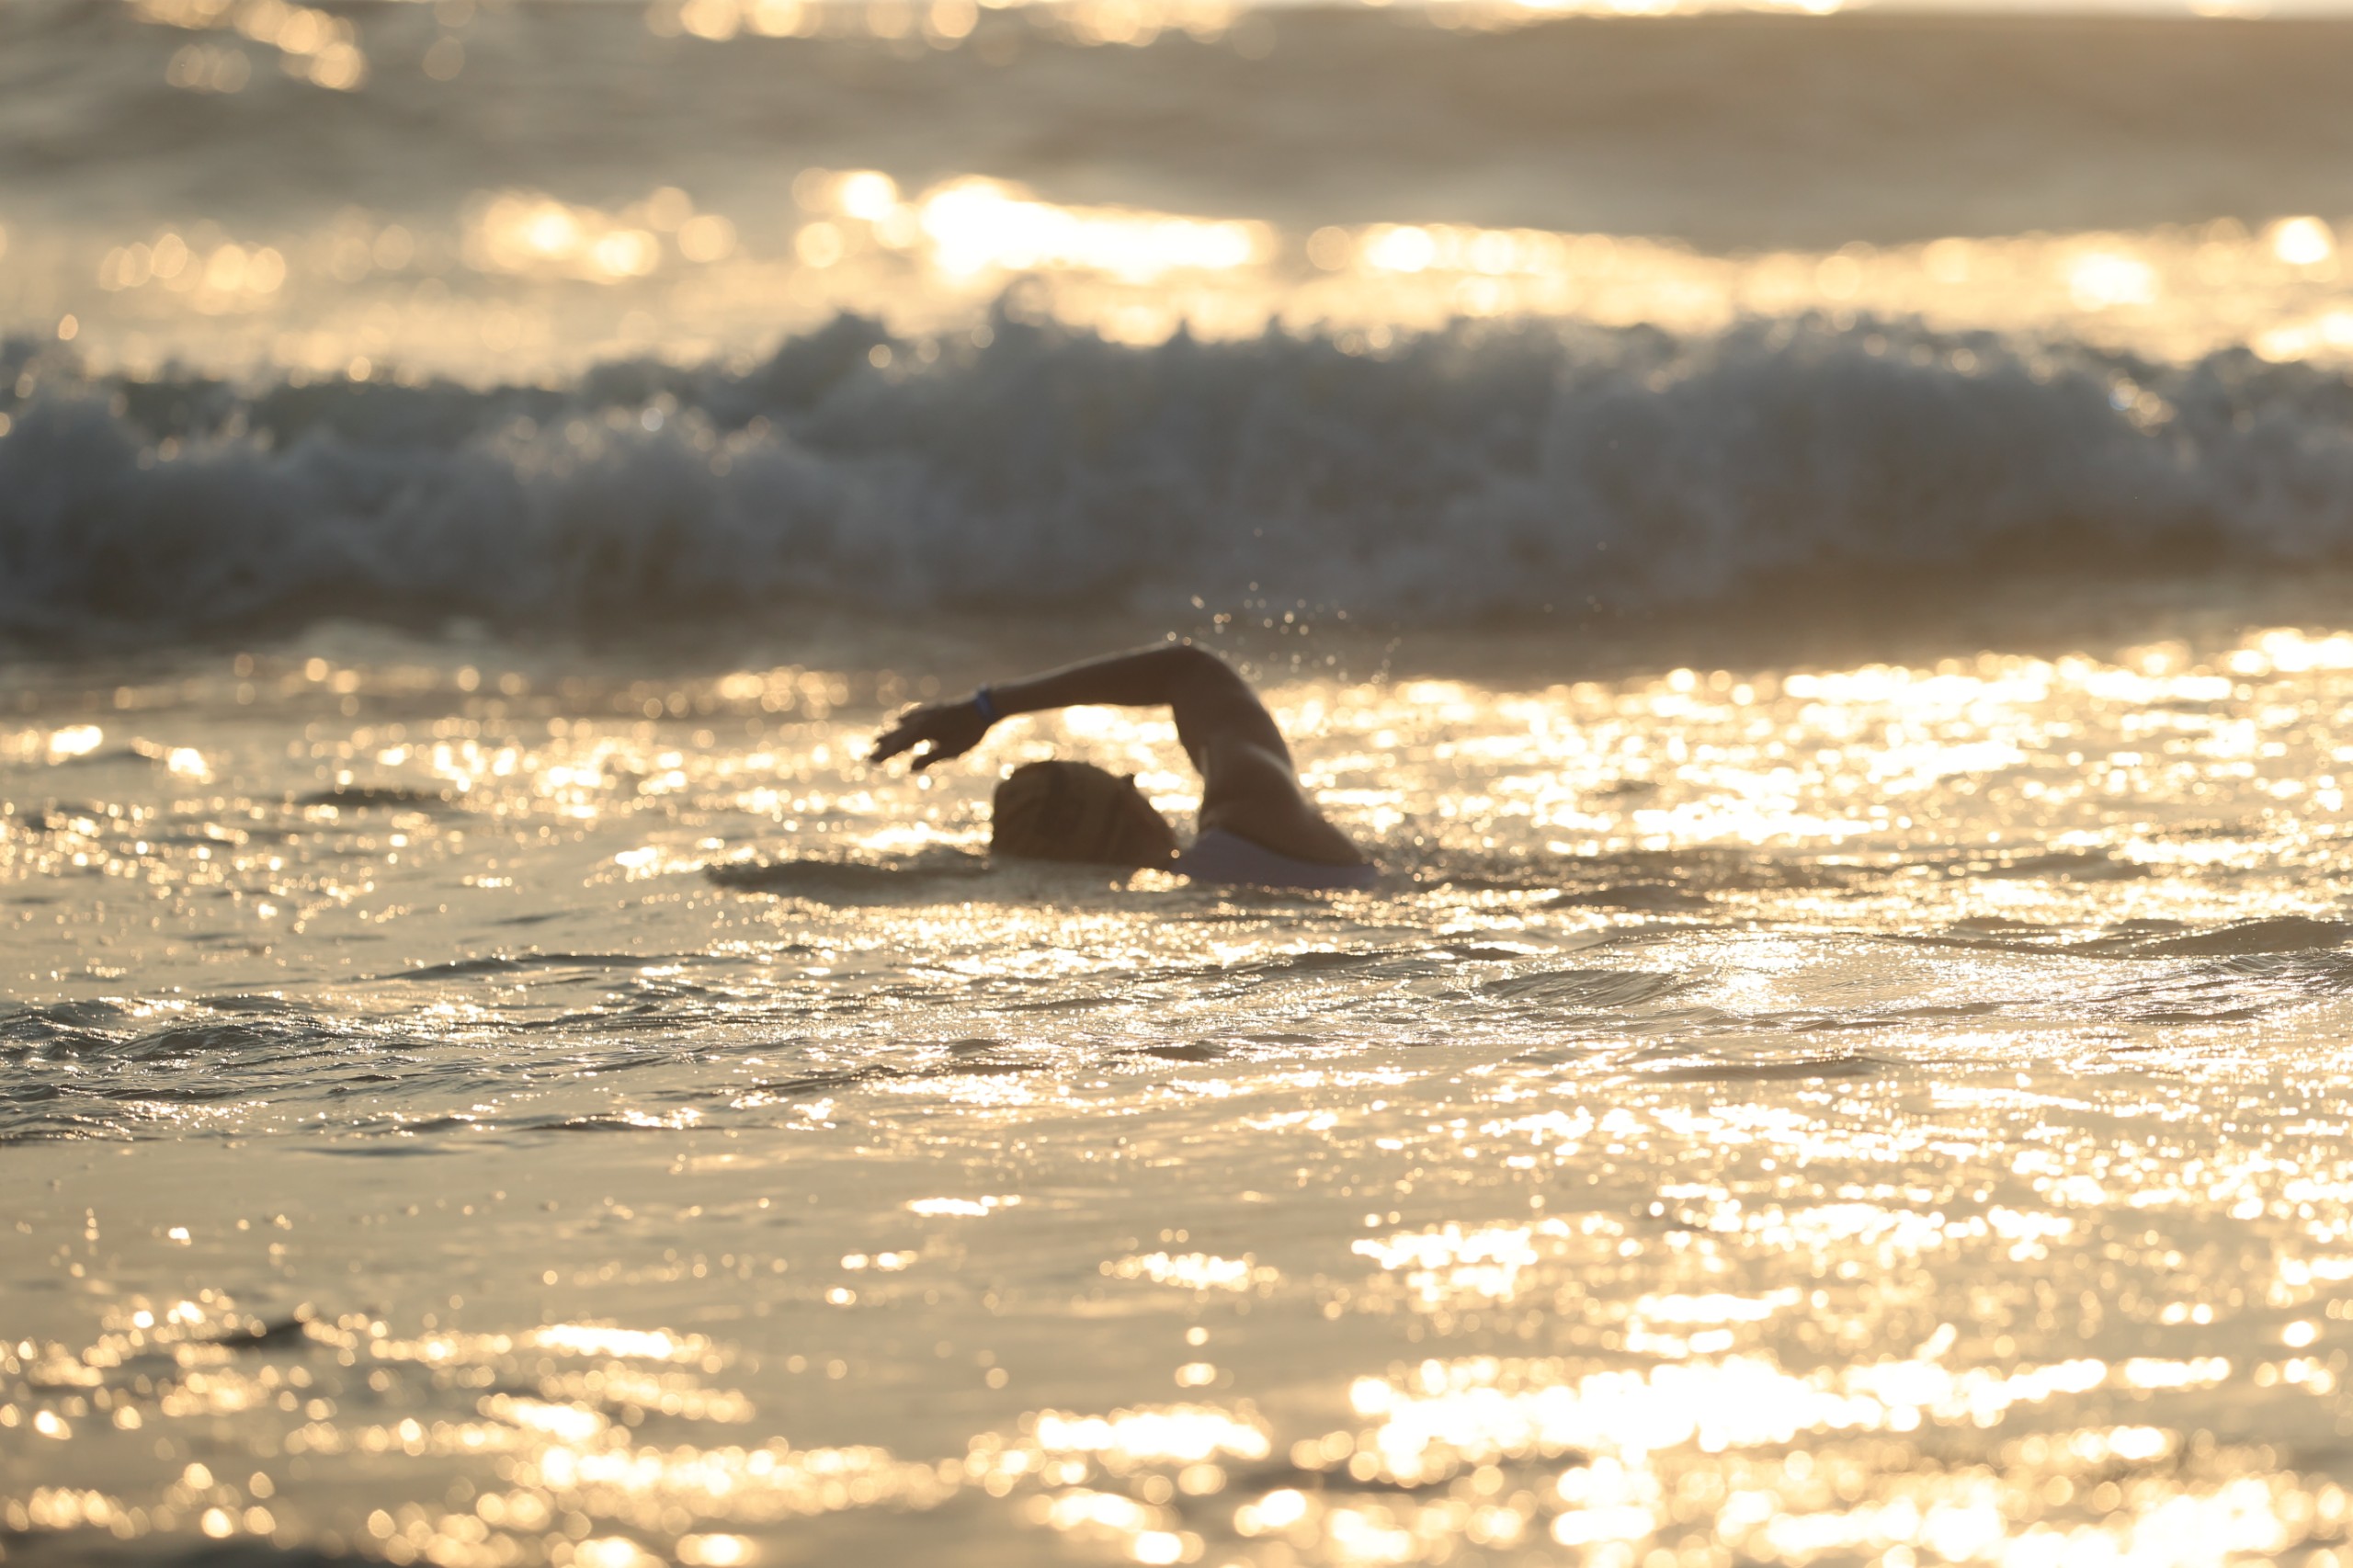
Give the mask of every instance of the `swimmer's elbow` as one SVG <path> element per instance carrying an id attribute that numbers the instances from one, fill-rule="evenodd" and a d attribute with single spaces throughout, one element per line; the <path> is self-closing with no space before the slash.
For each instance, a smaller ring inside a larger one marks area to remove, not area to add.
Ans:
<path id="1" fill-rule="evenodd" d="M 1219 721 L 1215 716 L 1263 715 L 1263 707 L 1248 682 L 1214 652 L 1187 642 L 1171 645 L 1165 652 L 1168 663 L 1164 667 L 1169 700 L 1176 711 L 1180 732 L 1191 729 L 1199 733 L 1197 725 Z"/>
<path id="2" fill-rule="evenodd" d="M 1191 686 L 1205 687 L 1221 685 L 1247 686 L 1227 663 L 1216 653 L 1187 641 L 1171 645 L 1165 651 L 1172 678 Z"/>

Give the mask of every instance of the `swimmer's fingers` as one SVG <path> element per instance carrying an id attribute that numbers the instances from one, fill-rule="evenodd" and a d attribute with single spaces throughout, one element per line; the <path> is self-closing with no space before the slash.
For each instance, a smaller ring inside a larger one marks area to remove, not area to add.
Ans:
<path id="1" fill-rule="evenodd" d="M 892 727 L 877 737 L 870 753 L 869 761 L 881 763 L 907 751 L 926 739 L 919 721 L 926 715 L 926 710 L 916 709 L 901 717 Z"/>
<path id="2" fill-rule="evenodd" d="M 971 750 L 985 734 L 989 724 L 969 704 L 916 708 L 902 717 L 892 729 L 877 738 L 870 758 L 878 763 L 908 752 L 912 767 L 917 771 Z"/>
<path id="3" fill-rule="evenodd" d="M 929 748 L 915 757 L 913 765 L 919 771 L 932 764 L 954 758 L 972 749 L 985 735 L 991 723 L 968 703 L 924 710 L 922 735 Z"/>

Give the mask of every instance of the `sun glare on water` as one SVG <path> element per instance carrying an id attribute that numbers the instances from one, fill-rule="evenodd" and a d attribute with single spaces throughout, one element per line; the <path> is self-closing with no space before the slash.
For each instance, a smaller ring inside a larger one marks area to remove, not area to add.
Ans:
<path id="1" fill-rule="evenodd" d="M 72 1287 L 0 1354 L 0 1514 L 12 1530 L 242 1540 L 445 1565 L 771 1562 L 869 1526 L 978 1532 L 1008 1562 L 1051 1535 L 1081 1562 L 1355 1565 L 1497 1561 L 2199 1564 L 2334 1551 L 2348 1502 L 2322 1462 L 2342 1377 L 2341 1293 L 2353 1273 L 2353 1167 L 2331 1153 L 2353 1100 L 2329 1053 L 2338 1011 L 2341 758 L 2353 756 L 2353 639 L 2280 628 L 2219 644 L 1830 668 L 1680 670 L 1528 689 L 1449 678 L 1288 677 L 1267 689 L 1313 788 L 1392 871 L 1387 890 L 1274 906 L 1153 877 L 1043 885 L 979 867 L 986 784 L 1013 760 L 1071 749 L 1186 787 L 1166 722 L 1085 709 L 913 787 L 856 762 L 861 739 L 922 677 L 793 665 L 560 687 L 522 667 L 314 656 L 45 709 L 0 736 L 12 777 L 74 781 L 75 804 L 0 818 L 12 880 L 110 891 L 84 908 L 121 972 L 187 974 L 180 991 L 39 1016 L 77 1055 L 27 1054 L 9 1131 L 79 1130 L 54 1148 L 139 1150 L 68 1170 L 21 1205 L 10 1267 Z M 328 962 L 290 1016 L 204 982 L 253 951 L 358 955 L 390 934 L 483 958 L 433 970 Z M 334 1150 L 428 1151 L 473 1173 L 437 1194 L 380 1186 Z M 576 898 L 626 911 L 634 955 L 495 935 L 563 926 Z M 18 994 L 56 985 L 79 948 L 20 926 Z M 157 1130 L 230 1137 L 244 1151 L 202 1199 L 176 1175 L 210 1142 Z M 191 1048 L 239 1093 L 189 1096 Z"/>

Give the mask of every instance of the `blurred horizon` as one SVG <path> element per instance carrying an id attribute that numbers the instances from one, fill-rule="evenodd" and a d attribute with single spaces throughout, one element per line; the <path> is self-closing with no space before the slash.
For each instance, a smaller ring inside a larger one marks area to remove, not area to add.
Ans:
<path id="1" fill-rule="evenodd" d="M 2308 307 L 2335 274 L 2336 227 L 2353 214 L 2353 125 L 2336 106 L 2353 69 L 2353 20 L 2242 22 L 2143 12 L 1875 6 L 1821 16 L 1742 11 L 1601 22 L 1517 7 L 1233 6 L 1222 0 L 1100 0 L 1007 11 L 960 0 L 526 5 L 447 0 L 309 6 L 280 0 L 145 0 L 65 6 L 33 1 L 0 15 L 0 332 L 60 336 L 96 369 L 347 369 L 358 359 L 474 380 L 643 354 L 734 360 L 848 310 L 907 334 L 970 327 L 1007 290 L 1127 343 L 1326 323 L 1371 332 L 1527 314 L 1711 328 L 1736 315 L 1845 309 L 2008 329 L 2092 318 L 2095 337 L 2177 358 L 2249 339 L 2335 351 Z M 2248 267 L 2288 265 L 2251 296 Z"/>
<path id="2" fill-rule="evenodd" d="M 0 632 L 43 643 L 287 626 L 327 613 L 399 624 L 756 623 L 767 603 L 1168 615 L 1319 608 L 1420 625 L 1778 603 L 1794 580 L 1889 591 L 1961 571 L 2101 580 L 2228 561 L 2263 569 L 2330 563 L 2353 478 L 2340 404 L 2353 355 L 2351 22 L 1875 12 L 1461 26 L 1472 13 L 1102 1 L 1015 12 L 954 0 L 824 11 L 780 0 L 627 6 L 139 0 L 0 9 L 0 431 L 19 568 L 0 601 Z"/>

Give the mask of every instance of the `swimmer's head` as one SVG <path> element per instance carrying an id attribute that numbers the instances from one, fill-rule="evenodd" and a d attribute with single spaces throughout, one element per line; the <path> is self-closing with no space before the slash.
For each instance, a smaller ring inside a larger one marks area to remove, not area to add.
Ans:
<path id="1" fill-rule="evenodd" d="M 1046 761 L 1022 765 L 997 786 L 993 801 L 991 849 L 995 854 L 1058 861 L 1140 867 L 1165 866 L 1178 850 L 1175 832 L 1136 789 L 1131 776 L 1121 777 L 1085 763 Z"/>

